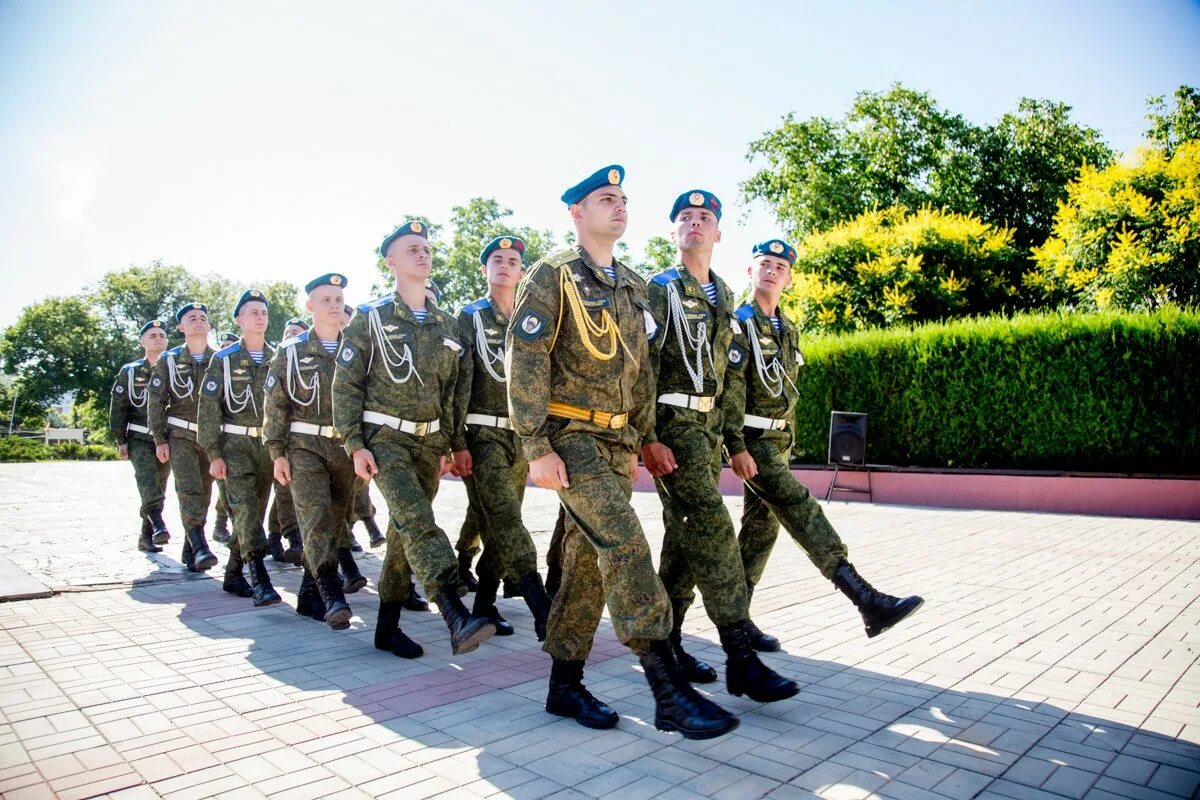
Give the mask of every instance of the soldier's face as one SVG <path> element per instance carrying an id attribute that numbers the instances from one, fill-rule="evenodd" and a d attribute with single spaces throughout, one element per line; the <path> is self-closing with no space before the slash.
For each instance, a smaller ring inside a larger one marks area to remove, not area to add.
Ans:
<path id="1" fill-rule="evenodd" d="M 628 198 L 619 186 L 610 186 L 598 189 L 589 194 L 579 203 L 571 206 L 572 217 L 578 230 L 605 238 L 620 238 L 626 230 Z"/>
<path id="2" fill-rule="evenodd" d="M 193 336 L 202 334 L 206 335 L 211 329 L 206 313 L 202 310 L 198 309 L 191 309 L 180 319 L 178 327 L 185 337 Z"/>
<path id="3" fill-rule="evenodd" d="M 342 320 L 345 303 L 342 289 L 331 285 L 317 286 L 309 295 L 305 306 L 313 314 L 314 324 L 321 323 L 325 326 L 342 325 Z"/>
<path id="4" fill-rule="evenodd" d="M 424 281 L 430 274 L 432 262 L 431 248 L 427 239 L 415 234 L 407 234 L 393 241 L 389 247 L 386 262 L 396 281 Z"/>
<path id="5" fill-rule="evenodd" d="M 791 266 L 787 260 L 769 255 L 761 255 L 756 257 L 748 269 L 751 282 L 755 290 L 781 293 L 791 282 Z"/>
<path id="6" fill-rule="evenodd" d="M 165 351 L 167 344 L 167 336 L 165 330 L 161 328 L 151 328 L 142 336 L 140 341 L 141 345 L 146 352 L 152 354 L 160 354 Z"/>
<path id="7" fill-rule="evenodd" d="M 523 275 L 523 261 L 521 256 L 515 249 L 498 249 L 490 255 L 483 269 L 489 285 L 498 286 L 506 288 L 515 286 L 520 280 Z"/>
<path id="8" fill-rule="evenodd" d="M 681 251 L 707 250 L 722 239 L 716 216 L 709 208 L 687 207 L 680 211 L 676 218 L 675 228 L 672 232 L 672 240 Z"/>
<path id="9" fill-rule="evenodd" d="M 251 301 L 244 304 L 239 311 L 236 321 L 244 333 L 254 333 L 261 334 L 265 333 L 269 320 L 268 308 L 265 303 Z"/>
<path id="10" fill-rule="evenodd" d="M 283 339 L 288 339 L 298 335 L 304 331 L 305 329 L 297 325 L 290 325 L 285 327 L 282 333 Z"/>

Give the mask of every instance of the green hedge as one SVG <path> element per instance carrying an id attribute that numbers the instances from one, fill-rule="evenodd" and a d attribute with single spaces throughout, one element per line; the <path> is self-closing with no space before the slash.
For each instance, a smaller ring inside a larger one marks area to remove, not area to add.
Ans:
<path id="1" fill-rule="evenodd" d="M 900 466 L 1037 469 L 1200 474 L 1200 313 L 1169 308 L 1150 314 L 1119 313 L 1026 315 L 1011 318 L 991 317 L 901 329 L 880 330 L 801 341 L 808 365 L 800 370 L 795 457 L 806 463 L 826 463 L 831 409 L 868 413 L 867 462 Z"/>
<path id="2" fill-rule="evenodd" d="M 56 460 L 75 460 L 104 461 L 117 459 L 117 450 L 113 447 L 104 445 L 69 443 L 48 446 L 37 440 L 27 439 L 13 436 L 0 438 L 0 462 L 26 462 Z"/>

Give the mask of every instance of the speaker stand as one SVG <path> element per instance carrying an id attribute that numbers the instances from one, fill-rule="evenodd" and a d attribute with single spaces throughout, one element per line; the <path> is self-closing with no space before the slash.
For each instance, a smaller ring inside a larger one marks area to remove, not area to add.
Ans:
<path id="1" fill-rule="evenodd" d="M 867 478 L 867 488 L 852 487 L 843 485 L 839 487 L 837 480 L 840 469 L 839 465 L 835 464 L 834 473 L 826 494 L 825 501 L 829 502 L 832 496 L 835 491 L 841 492 L 867 495 L 867 502 L 872 502 L 872 496 L 871 473 L 869 467 L 864 467 L 861 471 L 865 473 Z M 857 472 L 860 470 L 853 470 Z"/>

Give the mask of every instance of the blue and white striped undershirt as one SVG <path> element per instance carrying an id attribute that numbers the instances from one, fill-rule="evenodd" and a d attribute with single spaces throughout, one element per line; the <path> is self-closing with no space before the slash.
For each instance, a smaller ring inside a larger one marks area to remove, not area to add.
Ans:
<path id="1" fill-rule="evenodd" d="M 256 351 L 247 349 L 247 352 L 256 365 L 261 365 L 263 358 L 263 351 L 261 350 Z"/>
<path id="2" fill-rule="evenodd" d="M 421 309 L 410 309 L 416 319 L 419 323 L 423 323 L 425 320 L 428 313 L 426 307 Z"/>
<path id="3" fill-rule="evenodd" d="M 339 343 L 337 340 L 327 341 L 329 340 L 320 340 L 320 343 L 329 354 L 335 353 L 338 347 Z"/>
<path id="4" fill-rule="evenodd" d="M 616 273 L 615 266 L 610 265 L 602 267 L 602 269 L 609 278 L 615 282 L 616 280 Z"/>
<path id="5" fill-rule="evenodd" d="M 771 324 L 777 334 L 781 330 L 781 325 L 780 318 L 777 315 L 769 317 Z"/>
<path id="6" fill-rule="evenodd" d="M 702 288 L 707 296 L 710 303 L 715 306 L 717 303 L 717 288 L 715 282 L 713 282 L 702 284 Z"/>
<path id="7" fill-rule="evenodd" d="M 195 353 L 191 354 L 192 358 L 195 363 L 201 363 L 204 358 L 204 352 L 199 353 Z"/>

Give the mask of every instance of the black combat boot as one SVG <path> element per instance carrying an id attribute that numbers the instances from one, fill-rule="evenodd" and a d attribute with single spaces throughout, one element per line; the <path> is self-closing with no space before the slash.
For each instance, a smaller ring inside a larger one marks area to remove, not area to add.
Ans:
<path id="1" fill-rule="evenodd" d="M 838 562 L 832 581 L 835 586 L 854 603 L 860 612 L 868 638 L 872 638 L 884 632 L 919 609 L 923 604 L 923 599 L 918 596 L 899 598 L 879 592 L 857 573 L 853 565 L 843 559 Z"/>
<path id="2" fill-rule="evenodd" d="M 429 612 L 431 610 L 427 599 L 422 596 L 417 586 L 415 578 L 412 578 L 410 584 L 410 591 L 407 598 L 403 602 L 403 607 L 408 610 Z"/>
<path id="3" fill-rule="evenodd" d="M 451 635 L 452 652 L 456 656 L 474 651 L 480 644 L 493 636 L 496 632 L 496 626 L 490 618 L 473 616 L 468 613 L 459 594 L 459 585 L 447 582 L 439 587 L 436 599 L 441 614 Z"/>
<path id="4" fill-rule="evenodd" d="M 325 621 L 326 613 L 326 606 L 319 592 L 316 580 L 305 564 L 303 567 L 303 577 L 297 595 L 296 613 L 319 622 Z"/>
<path id="5" fill-rule="evenodd" d="M 718 633 L 723 647 L 728 657 L 726 664 L 726 680 L 728 692 L 735 696 L 746 695 L 758 702 L 771 702 L 786 699 L 796 695 L 800 690 L 796 683 L 777 674 L 762 662 L 750 642 L 745 621 L 718 627 Z"/>
<path id="6" fill-rule="evenodd" d="M 369 536 L 369 543 L 371 548 L 376 548 L 386 544 L 386 536 L 379 528 L 373 517 L 363 517 L 362 522 Z"/>
<path id="7" fill-rule="evenodd" d="M 229 554 L 225 568 L 222 586 L 224 591 L 244 598 L 253 597 L 253 591 L 243 574 L 243 561 L 238 543 L 232 542 L 229 550 Z"/>
<path id="8" fill-rule="evenodd" d="M 142 552 L 153 553 L 161 552 L 163 548 L 156 546 L 153 537 L 153 530 L 151 522 L 144 517 L 141 525 L 141 529 L 137 543 L 137 549 Z"/>
<path id="9" fill-rule="evenodd" d="M 290 564 L 301 566 L 304 552 L 301 534 L 297 531 L 284 534 L 289 546 L 283 551 L 283 560 Z"/>
<path id="10" fill-rule="evenodd" d="M 205 571 L 217 565 L 218 559 L 209 549 L 202 526 L 188 529 L 185 533 L 192 560 L 191 570 L 196 571 Z"/>
<path id="11" fill-rule="evenodd" d="M 468 553 L 459 553 L 457 557 L 460 583 L 469 592 L 476 592 L 478 583 L 476 577 L 472 574 L 471 569 L 472 556 Z"/>
<path id="12" fill-rule="evenodd" d="M 762 632 L 753 621 L 749 619 L 745 621 L 747 635 L 753 648 L 761 652 L 778 652 L 781 648 L 781 641 L 776 637 Z M 748 608 L 753 595 L 754 587 L 747 581 L 748 601 Z"/>
<path id="13" fill-rule="evenodd" d="M 388 651 L 399 657 L 412 659 L 423 655 L 423 648 L 417 643 L 403 633 L 399 626 L 402 603 L 393 601 L 381 601 L 374 638 L 374 644 L 377 649 Z"/>
<path id="14" fill-rule="evenodd" d="M 522 597 L 520 584 L 509 579 L 505 578 L 502 583 L 502 594 L 503 598 L 507 599 L 511 598 Z"/>
<path id="15" fill-rule="evenodd" d="M 185 535 L 185 538 L 180 559 L 181 564 L 185 567 L 186 571 L 191 572 L 197 572 L 193 556 L 191 539 Z"/>
<path id="16" fill-rule="evenodd" d="M 267 540 L 267 550 L 273 561 L 286 563 L 282 541 L 282 534 L 277 531 L 273 532 L 269 532 Z"/>
<path id="17" fill-rule="evenodd" d="M 148 518 L 153 530 L 153 542 L 157 545 L 167 544 L 170 540 L 170 534 L 162 518 L 160 511 L 152 511 L 148 513 Z"/>
<path id="18" fill-rule="evenodd" d="M 682 640 L 682 625 L 686 610 L 685 602 L 678 599 L 671 599 L 673 625 L 668 639 L 675 657 L 684 677 L 691 683 L 710 683 L 717 680 L 717 671 L 706 663 L 697 659 L 686 652 L 683 647 Z"/>
<path id="19" fill-rule="evenodd" d="M 252 587 L 253 606 L 259 607 L 272 605 L 280 603 L 282 599 L 272 586 L 268 572 L 264 563 L 265 551 L 261 551 L 253 554 L 248 563 Z"/>
<path id="20" fill-rule="evenodd" d="M 346 528 L 347 536 L 350 542 L 349 549 L 352 552 L 363 552 L 362 546 L 358 543 L 353 534 L 352 526 L 348 525 Z"/>
<path id="21" fill-rule="evenodd" d="M 495 636 L 511 636 L 514 632 L 514 628 L 500 613 L 495 604 L 499 583 L 495 577 L 488 572 L 481 570 L 479 574 L 472 612 L 472 616 L 490 619 L 496 627 Z"/>
<path id="22" fill-rule="evenodd" d="M 670 644 L 664 639 L 652 643 L 650 652 L 639 658 L 655 700 L 655 726 L 658 730 L 679 732 L 687 739 L 705 739 L 717 737 L 733 730 L 739 725 L 739 720 L 728 712 L 699 695 L 680 673 Z"/>
<path id="23" fill-rule="evenodd" d="M 343 586 L 339 578 L 337 567 L 333 564 L 325 564 L 317 568 L 316 584 L 321 596 L 324 601 L 325 611 L 323 618 L 332 630 L 343 630 L 349 628 L 352 611 L 343 593 Z"/>
<path id="24" fill-rule="evenodd" d="M 355 593 L 367 585 L 368 581 L 361 573 L 350 548 L 337 548 L 337 558 L 345 581 L 341 589 L 346 593 Z"/>
<path id="25" fill-rule="evenodd" d="M 214 525 L 212 535 L 213 540 L 219 543 L 228 544 L 231 539 L 231 534 L 228 525 L 228 518 L 223 515 L 217 515 Z"/>
<path id="26" fill-rule="evenodd" d="M 596 729 L 610 729 L 618 724 L 619 717 L 610 707 L 593 696 L 582 684 L 584 661 L 568 661 L 553 659 L 548 692 L 545 707 L 547 712 L 555 715 L 573 718 L 580 724 L 586 727 Z"/>
<path id="27" fill-rule="evenodd" d="M 541 576 L 536 571 L 529 573 L 522 577 L 519 586 L 521 594 L 530 610 L 533 618 L 537 640 L 540 642 L 545 640 L 547 622 L 552 602 L 544 587 Z"/>

